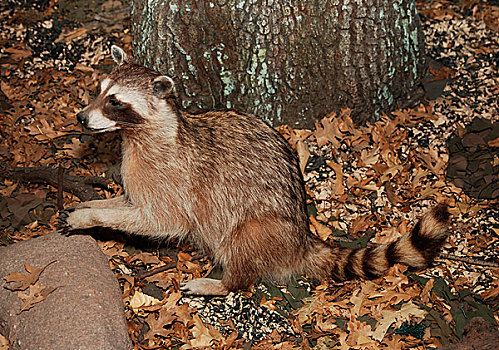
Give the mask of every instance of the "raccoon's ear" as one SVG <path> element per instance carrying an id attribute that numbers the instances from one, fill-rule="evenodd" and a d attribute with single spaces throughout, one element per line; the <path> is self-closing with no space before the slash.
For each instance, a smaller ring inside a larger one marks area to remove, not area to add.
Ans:
<path id="1" fill-rule="evenodd" d="M 174 87 L 174 83 L 173 79 L 167 76 L 159 76 L 153 80 L 153 91 L 155 95 L 159 98 L 163 98 L 167 96 L 172 94 Z"/>
<path id="2" fill-rule="evenodd" d="M 127 59 L 128 58 L 126 52 L 125 54 L 124 50 L 119 47 L 115 45 L 112 45 L 111 48 L 111 54 L 114 61 L 119 65 L 123 64 Z"/>

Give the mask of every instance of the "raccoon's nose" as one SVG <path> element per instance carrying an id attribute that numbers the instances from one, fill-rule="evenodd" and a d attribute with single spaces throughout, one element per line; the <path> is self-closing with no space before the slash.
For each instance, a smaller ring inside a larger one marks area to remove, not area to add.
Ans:
<path id="1" fill-rule="evenodd" d="M 84 112 L 80 112 L 76 115 L 79 123 L 84 126 L 87 124 L 88 120 L 88 114 L 87 116 Z"/>

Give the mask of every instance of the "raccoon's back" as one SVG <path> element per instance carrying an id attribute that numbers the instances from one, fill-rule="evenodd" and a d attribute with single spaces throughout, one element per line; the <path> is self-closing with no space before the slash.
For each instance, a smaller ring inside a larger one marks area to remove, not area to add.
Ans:
<path id="1" fill-rule="evenodd" d="M 305 194 L 302 177 L 295 152 L 278 132 L 252 115 L 240 114 L 232 111 L 212 112 L 199 115 L 185 115 L 186 125 L 179 132 L 179 142 L 183 144 L 192 159 L 191 168 L 193 175 L 193 188 L 201 197 L 201 202 L 211 201 L 216 210 L 227 210 L 233 214 L 256 216 L 273 212 L 278 216 L 297 217 L 302 221 L 307 219 L 304 213 Z M 302 226 L 304 221 L 296 224 Z"/>

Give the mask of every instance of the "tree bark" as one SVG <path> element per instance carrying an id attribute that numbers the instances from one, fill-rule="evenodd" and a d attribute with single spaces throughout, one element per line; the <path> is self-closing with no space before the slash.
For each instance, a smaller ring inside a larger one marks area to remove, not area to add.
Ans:
<path id="1" fill-rule="evenodd" d="M 135 56 L 139 62 L 173 77 L 184 108 L 192 113 L 209 109 L 230 108 L 256 114 L 273 125 L 286 124 L 293 126 L 312 127 L 315 120 L 341 108 L 352 108 L 355 122 L 373 121 L 383 111 L 388 111 L 401 106 L 416 95 L 417 86 L 426 71 L 423 36 L 414 0 L 317 0 L 311 1 L 289 0 L 190 0 L 148 1 L 132 0 L 132 12 Z"/>

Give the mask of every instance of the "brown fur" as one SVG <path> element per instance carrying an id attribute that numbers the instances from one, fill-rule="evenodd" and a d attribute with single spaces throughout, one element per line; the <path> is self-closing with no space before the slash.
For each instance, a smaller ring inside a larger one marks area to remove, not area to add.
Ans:
<path id="1" fill-rule="evenodd" d="M 426 267 L 431 262 L 445 240 L 448 215 L 444 205 L 439 205 L 422 218 L 415 231 L 392 244 L 353 250 L 325 244 L 310 233 L 305 204 L 305 192 L 296 154 L 279 133 L 254 116 L 230 111 L 211 112 L 199 115 L 190 115 L 180 111 L 173 92 L 168 92 L 155 100 L 158 89 L 153 89 L 151 82 L 160 74 L 124 60 L 109 77 L 110 82 L 100 96 L 83 111 L 88 114 L 95 110 L 116 123 L 121 130 L 123 138 L 122 178 L 124 182 L 125 196 L 106 207 L 106 201 L 84 203 L 68 216 L 67 222 L 71 229 L 103 226 L 160 239 L 171 237 L 190 240 L 224 268 L 222 284 L 206 279 L 203 284 L 191 285 L 187 290 L 196 294 L 224 294 L 228 291 L 246 288 L 260 278 L 286 279 L 305 273 L 316 279 L 331 277 L 342 279 L 358 277 L 369 278 L 378 277 L 397 261 L 416 268 Z M 124 113 L 115 110 L 109 111 L 109 98 L 104 94 L 117 88 L 134 89 L 142 94 L 141 110 L 148 110 L 154 117 L 138 113 L 133 102 L 122 105 Z M 168 87 L 161 87 L 161 92 L 168 91 Z"/>

